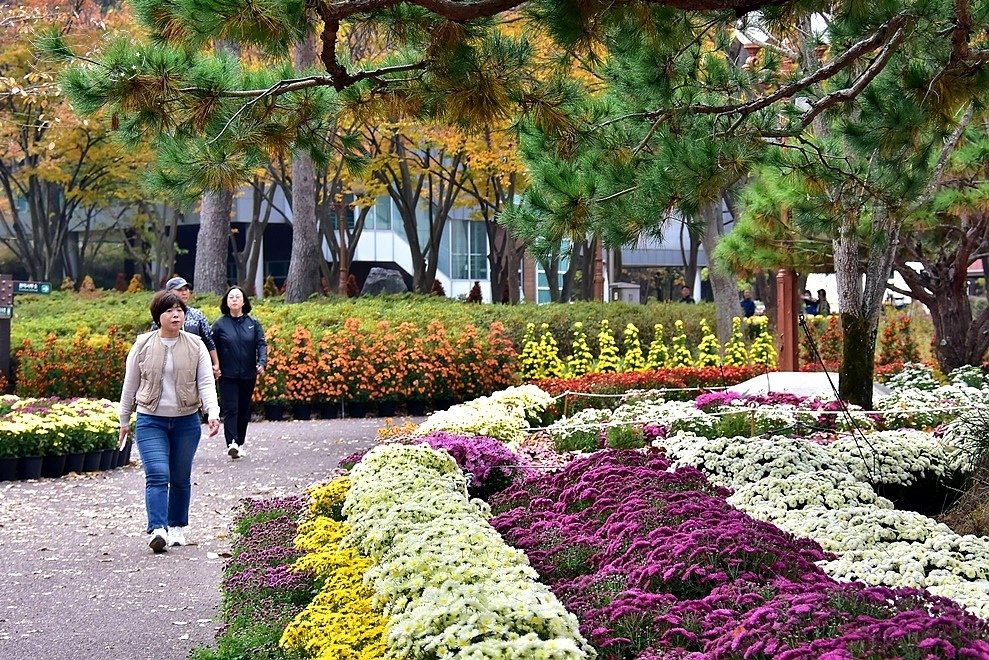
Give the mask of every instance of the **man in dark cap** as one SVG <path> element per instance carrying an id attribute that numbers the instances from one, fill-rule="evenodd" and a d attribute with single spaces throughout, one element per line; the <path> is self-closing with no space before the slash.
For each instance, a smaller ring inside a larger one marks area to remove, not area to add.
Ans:
<path id="1" fill-rule="evenodd" d="M 191 288 L 188 282 L 181 276 L 174 276 L 165 283 L 164 290 L 175 292 L 187 307 L 183 331 L 199 336 L 207 348 L 211 359 L 214 378 L 220 378 L 220 369 L 216 347 L 212 333 L 211 326 L 205 316 L 200 310 L 189 305 L 188 302 L 191 296 Z M 157 329 L 157 324 L 152 324 L 152 330 Z"/>

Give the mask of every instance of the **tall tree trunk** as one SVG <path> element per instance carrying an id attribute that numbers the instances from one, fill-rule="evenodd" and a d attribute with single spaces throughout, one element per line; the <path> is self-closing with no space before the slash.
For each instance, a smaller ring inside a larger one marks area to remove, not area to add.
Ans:
<path id="1" fill-rule="evenodd" d="M 294 155 L 292 169 L 292 192 L 293 228 L 291 253 L 285 288 L 285 301 L 289 303 L 301 302 L 320 291 L 320 262 L 321 258 L 320 239 L 316 217 L 315 171 L 312 155 L 300 151 Z M 299 44 L 296 54 L 296 68 L 302 72 L 312 66 L 316 59 L 315 38 L 310 34 Z"/>
<path id="2" fill-rule="evenodd" d="M 703 205 L 699 210 L 699 215 L 704 221 L 705 230 L 700 239 L 709 263 L 709 277 L 714 297 L 717 326 L 716 330 L 718 338 L 722 345 L 728 342 L 731 336 L 733 318 L 740 315 L 740 310 L 737 286 L 733 276 L 719 268 L 713 259 L 713 255 L 724 231 L 721 195 L 716 200 Z"/>
<path id="3" fill-rule="evenodd" d="M 233 193 L 229 188 L 216 191 L 209 191 L 203 194 L 201 205 L 200 220 L 194 269 L 193 284 L 196 291 L 223 294 L 227 288 L 227 262 L 228 240 L 230 229 L 230 217 L 233 200 Z"/>
<path id="4" fill-rule="evenodd" d="M 293 175 L 292 196 L 293 222 L 292 247 L 285 288 L 285 301 L 289 303 L 302 302 L 320 290 L 320 259 L 319 238 L 315 210 L 314 164 L 311 155 L 299 153 L 293 159 Z"/>
<path id="5" fill-rule="evenodd" d="M 843 352 L 839 375 L 839 395 L 843 401 L 871 410 L 873 403 L 873 384 L 877 328 L 884 294 L 897 248 L 899 235 L 897 221 L 879 212 L 874 223 L 875 237 L 872 242 L 863 285 L 862 271 L 859 265 L 861 245 L 856 233 L 856 217 L 843 218 L 837 238 L 833 240 L 835 269 L 838 288 L 838 298 L 843 330 Z"/>

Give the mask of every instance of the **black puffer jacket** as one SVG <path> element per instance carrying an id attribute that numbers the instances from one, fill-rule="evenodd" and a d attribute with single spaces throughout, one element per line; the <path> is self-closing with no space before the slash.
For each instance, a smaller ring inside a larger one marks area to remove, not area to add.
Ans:
<path id="1" fill-rule="evenodd" d="M 265 367 L 267 362 L 267 347 L 262 326 L 255 318 L 249 315 L 234 317 L 224 314 L 212 326 L 213 338 L 216 345 L 222 377 L 247 379 L 257 377 L 257 366 Z"/>

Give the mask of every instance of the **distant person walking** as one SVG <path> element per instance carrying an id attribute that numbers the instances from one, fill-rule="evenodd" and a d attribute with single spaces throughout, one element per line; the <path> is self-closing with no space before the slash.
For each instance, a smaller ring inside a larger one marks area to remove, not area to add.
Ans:
<path id="1" fill-rule="evenodd" d="M 166 290 L 155 293 L 150 304 L 151 317 L 160 329 L 139 335 L 128 355 L 120 403 L 119 443 L 123 447 L 129 434 L 131 414 L 137 412 L 136 441 L 145 473 L 145 499 L 148 521 L 147 530 L 152 536 L 149 546 L 155 553 L 165 552 L 167 546 L 185 546 L 191 496 L 191 469 L 201 436 L 200 406 L 206 409 L 210 438 L 219 432 L 219 416 L 213 372 L 206 347 L 200 339 L 182 330 L 185 320 L 186 305 L 175 292 Z"/>
<path id="2" fill-rule="evenodd" d="M 685 285 L 681 287 L 681 297 L 679 302 L 691 304 L 696 303 L 692 296 L 692 291 L 690 287 Z"/>
<path id="3" fill-rule="evenodd" d="M 246 455 L 245 447 L 246 433 L 251 414 L 251 402 L 258 375 L 263 373 L 267 363 L 267 346 L 262 326 L 250 313 L 252 308 L 249 298 L 240 286 L 231 286 L 220 301 L 222 316 L 213 324 L 212 331 L 217 347 L 222 374 L 219 380 L 220 399 L 223 411 L 224 431 L 229 456 L 235 459 Z"/>
<path id="4" fill-rule="evenodd" d="M 751 297 L 751 289 L 745 289 L 742 294 L 743 296 L 740 303 L 745 319 L 754 316 L 756 308 L 754 302 Z"/>
<path id="5" fill-rule="evenodd" d="M 822 315 L 831 315 L 830 305 L 826 297 L 826 292 L 823 288 L 818 290 L 817 314 Z"/>
<path id="6" fill-rule="evenodd" d="M 189 306 L 189 301 L 191 297 L 191 286 L 183 277 L 177 276 L 168 280 L 163 290 L 175 292 L 186 306 L 185 324 L 183 328 L 186 332 L 199 336 L 208 350 L 211 360 L 214 378 L 219 378 L 220 370 L 217 352 L 210 324 L 206 317 L 199 309 Z M 151 330 L 157 330 L 159 326 L 155 321 L 151 326 Z"/>
<path id="7" fill-rule="evenodd" d="M 816 315 L 818 311 L 817 301 L 814 300 L 810 291 L 805 289 L 802 294 L 803 313 L 806 315 Z"/>

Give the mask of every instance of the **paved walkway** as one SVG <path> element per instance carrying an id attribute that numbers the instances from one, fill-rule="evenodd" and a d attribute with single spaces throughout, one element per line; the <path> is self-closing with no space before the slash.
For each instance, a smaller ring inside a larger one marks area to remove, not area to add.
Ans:
<path id="1" fill-rule="evenodd" d="M 248 456 L 235 462 L 227 457 L 221 437 L 203 439 L 194 465 L 189 544 L 156 556 L 148 550 L 143 495 L 143 472 L 137 464 L 105 472 L 33 481 L 0 483 L 0 657 L 4 660 L 64 659 L 179 660 L 187 657 L 193 647 L 213 644 L 219 618 L 221 571 L 230 546 L 229 529 L 241 498 L 295 494 L 324 479 L 327 472 L 352 451 L 373 444 L 382 419 L 299 422 L 257 422 L 249 427 Z"/>

